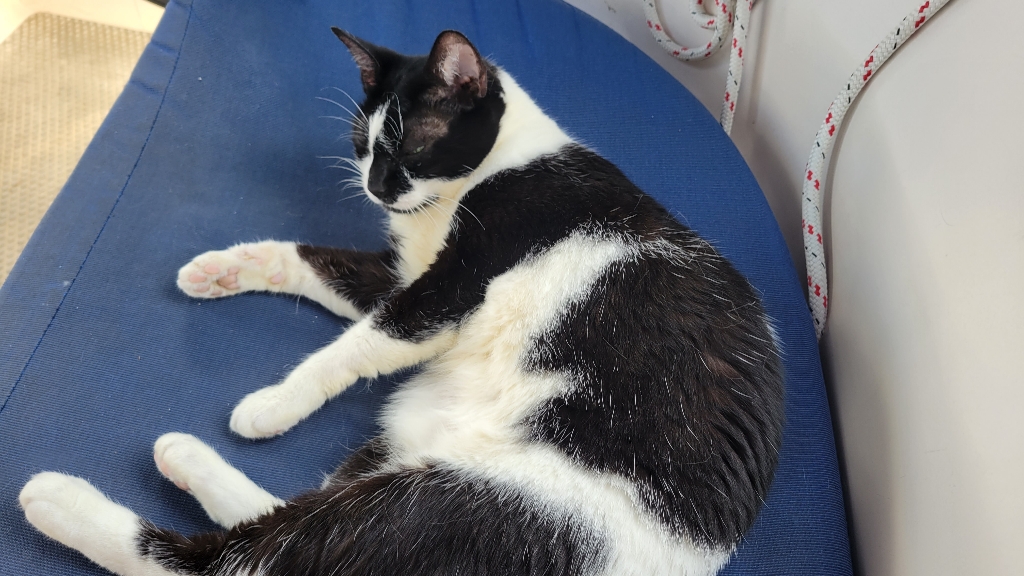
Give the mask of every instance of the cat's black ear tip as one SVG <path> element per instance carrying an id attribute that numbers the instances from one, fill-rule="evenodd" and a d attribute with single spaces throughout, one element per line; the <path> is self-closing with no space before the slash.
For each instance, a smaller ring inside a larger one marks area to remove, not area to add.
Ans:
<path id="1" fill-rule="evenodd" d="M 337 38 L 351 50 L 355 50 L 360 49 L 364 51 L 368 49 L 368 43 L 348 32 L 336 26 L 331 26 L 331 31 L 335 34 Z"/>
<path id="2" fill-rule="evenodd" d="M 363 47 L 367 43 L 347 31 L 335 26 L 331 26 L 331 30 L 337 38 L 351 48 L 353 45 Z"/>
<path id="3" fill-rule="evenodd" d="M 439 33 L 439 37 L 449 35 L 453 35 L 465 39 L 469 40 L 463 33 L 457 30 L 453 29 L 446 29 Z"/>
<path id="4" fill-rule="evenodd" d="M 449 29 L 439 33 L 434 43 L 443 43 L 447 44 L 458 43 L 473 45 L 464 34 L 457 30 Z"/>

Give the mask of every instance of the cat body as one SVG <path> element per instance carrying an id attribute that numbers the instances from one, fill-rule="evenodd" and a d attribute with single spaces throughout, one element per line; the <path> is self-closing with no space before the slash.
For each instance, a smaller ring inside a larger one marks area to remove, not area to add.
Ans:
<path id="1" fill-rule="evenodd" d="M 731 265 L 607 161 L 568 137 L 505 72 L 483 59 L 461 34 L 444 31 L 426 57 L 405 57 L 335 30 L 354 56 L 367 95 L 354 124 L 356 182 L 389 213 L 391 248 L 373 253 L 278 242 L 247 244 L 201 255 L 179 271 L 178 286 L 194 298 L 221 297 L 254 290 L 301 294 L 356 322 L 336 341 L 309 357 L 280 383 L 248 395 L 232 412 L 231 429 L 255 439 L 281 434 L 358 379 L 423 365 L 390 396 L 380 418 L 382 433 L 343 463 L 321 486 L 286 503 L 262 490 L 197 439 L 180 433 L 162 436 L 154 450 L 159 471 L 194 496 L 224 531 L 186 538 L 140 519 L 80 479 L 50 472 L 35 476 L 21 493 L 27 518 L 43 532 L 119 574 L 310 574 L 637 574 L 711 575 L 718 571 L 755 518 L 774 474 L 782 423 L 782 378 L 774 335 L 753 289 Z"/>

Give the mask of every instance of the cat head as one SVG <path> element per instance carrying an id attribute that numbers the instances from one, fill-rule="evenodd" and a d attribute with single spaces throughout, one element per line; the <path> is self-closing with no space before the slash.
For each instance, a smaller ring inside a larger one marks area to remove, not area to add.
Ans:
<path id="1" fill-rule="evenodd" d="M 348 48 L 359 69 L 365 97 L 353 126 L 352 136 L 362 187 L 369 198 L 389 211 L 401 213 L 414 212 L 428 205 L 439 195 L 444 183 L 467 175 L 477 168 L 494 145 L 505 106 L 496 68 L 484 59 L 466 37 L 456 31 L 445 31 L 438 36 L 427 56 L 407 56 L 372 44 L 337 28 L 331 29 Z"/>

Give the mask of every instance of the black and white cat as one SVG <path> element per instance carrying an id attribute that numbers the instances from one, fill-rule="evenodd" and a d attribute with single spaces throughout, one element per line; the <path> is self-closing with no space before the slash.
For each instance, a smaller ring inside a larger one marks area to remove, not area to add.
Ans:
<path id="1" fill-rule="evenodd" d="M 752 288 L 732 266 L 603 158 L 570 139 L 504 71 L 483 58 L 463 34 L 442 32 L 428 56 L 406 57 L 334 29 L 355 58 L 366 95 L 353 130 L 358 178 L 368 197 L 389 213 L 391 249 L 372 253 L 280 242 L 258 242 L 200 255 L 180 271 L 177 285 L 190 296 L 207 299 L 258 290 L 303 295 L 356 322 L 333 343 L 310 356 L 279 384 L 249 394 L 234 410 L 229 425 L 239 435 L 256 439 L 282 434 L 356 381 L 420 364 L 423 368 L 394 392 L 380 417 L 382 433 L 343 463 L 320 487 L 287 502 L 268 494 L 192 435 L 166 434 L 155 445 L 156 464 L 166 477 L 192 494 L 224 531 L 185 537 L 142 520 L 79 478 L 50 472 L 35 475 L 21 492 L 20 503 L 33 526 L 112 571 L 127 576 L 182 575 L 710 575 L 720 569 L 757 514 L 772 480 L 782 428 L 782 376 L 771 324 Z"/>

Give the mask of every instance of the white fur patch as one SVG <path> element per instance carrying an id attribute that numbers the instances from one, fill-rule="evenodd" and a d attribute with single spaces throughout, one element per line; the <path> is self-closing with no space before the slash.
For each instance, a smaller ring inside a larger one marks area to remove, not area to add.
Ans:
<path id="1" fill-rule="evenodd" d="M 387 101 L 377 108 L 369 117 L 367 124 L 367 129 L 368 149 L 371 155 L 376 142 L 380 135 L 386 120 L 386 114 L 388 106 Z"/>
<path id="2" fill-rule="evenodd" d="M 211 448 L 193 436 L 180 433 L 167 433 L 158 438 L 154 446 L 154 459 L 160 473 L 180 488 L 186 490 L 196 498 L 212 520 L 226 528 L 230 528 L 246 520 L 253 519 L 278 507 L 285 505 L 284 501 L 271 495 L 225 461 Z"/>
<path id="3" fill-rule="evenodd" d="M 125 576 L 172 576 L 171 572 L 161 567 L 154 561 L 141 557 L 136 548 L 136 541 L 140 528 L 139 518 L 130 510 L 111 501 L 84 479 L 53 472 L 44 472 L 34 476 L 23 488 L 19 496 L 19 501 L 28 521 L 45 535 L 79 551 L 91 560 L 110 571 Z"/>
<path id="4" fill-rule="evenodd" d="M 493 148 L 478 167 L 470 176 L 464 193 L 487 178 L 501 171 L 523 166 L 542 156 L 553 154 L 565 146 L 574 142 L 532 99 L 506 71 L 499 69 L 497 75 L 503 90 L 503 98 L 506 108 L 501 120 L 498 134 Z"/>
<path id="5" fill-rule="evenodd" d="M 442 249 L 454 223 L 453 217 L 458 207 L 458 201 L 450 198 L 456 194 L 438 195 L 430 205 L 408 214 L 391 213 L 389 217 L 390 231 L 396 239 L 398 257 L 397 270 L 401 287 L 407 287 L 417 278 L 423 274 L 436 259 L 438 252 Z M 443 184 L 448 184 L 452 187 L 458 187 L 464 180 L 453 182 L 434 180 L 427 183 L 421 182 L 417 184 L 423 188 L 444 189 Z"/>
<path id="6" fill-rule="evenodd" d="M 530 494 L 552 513 L 572 516 L 582 519 L 604 537 L 609 546 L 607 564 L 604 574 L 618 576 L 676 575 L 695 576 L 713 576 L 728 560 L 732 550 L 710 550 L 697 547 L 689 540 L 673 535 L 653 517 L 645 512 L 632 484 L 625 479 L 613 474 L 600 474 L 573 464 L 556 448 L 543 445 L 529 445 L 524 443 L 519 450 L 497 454 L 471 469 L 489 478 L 512 485 Z"/>
<path id="7" fill-rule="evenodd" d="M 437 195 L 431 191 L 431 186 L 425 181 L 417 181 L 410 178 L 411 189 L 407 192 L 396 199 L 388 208 L 399 211 L 412 211 L 433 200 Z"/>
<path id="8" fill-rule="evenodd" d="M 462 327 L 456 345 L 395 393 L 385 410 L 382 421 L 393 451 L 393 467 L 419 467 L 431 462 L 443 462 L 461 470 L 513 486 L 533 496 L 537 504 L 557 514 L 578 516 L 604 536 L 611 547 L 607 574 L 624 575 L 674 574 L 711 575 L 727 561 L 729 552 L 701 550 L 668 532 L 657 520 L 645 512 L 631 482 L 611 474 L 599 474 L 573 464 L 556 448 L 527 441 L 522 422 L 547 400 L 572 388 L 571 375 L 545 375 L 523 371 L 523 356 L 536 337 L 558 321 L 570 303 L 584 298 L 594 287 L 594 283 L 612 262 L 636 258 L 639 248 L 614 238 L 596 238 L 577 233 L 536 257 L 522 263 L 490 283 L 484 303 Z"/>
<path id="9" fill-rule="evenodd" d="M 371 167 L 373 162 L 374 152 L 374 146 L 381 133 L 386 117 L 386 113 L 388 104 L 386 102 L 370 115 L 367 124 L 367 143 L 368 152 L 365 157 L 356 161 L 360 174 L 360 179 L 364 193 L 369 197 L 371 201 L 378 205 L 383 205 L 382 201 L 369 191 L 368 182 Z"/>
<path id="10" fill-rule="evenodd" d="M 542 331 L 556 321 L 567 304 L 586 295 L 601 272 L 611 263 L 625 254 L 625 247 L 620 243 L 576 235 L 559 243 L 543 254 L 519 265 L 491 282 L 482 305 L 463 325 L 453 348 L 431 363 L 427 370 L 413 379 L 394 395 L 384 413 L 385 429 L 396 451 L 395 462 L 398 466 L 419 466 L 430 460 L 456 462 L 486 460 L 501 453 L 520 451 L 518 423 L 540 404 L 568 386 L 562 377 L 539 375 L 522 371 L 522 354 Z"/>

